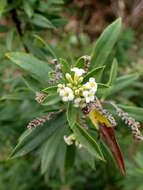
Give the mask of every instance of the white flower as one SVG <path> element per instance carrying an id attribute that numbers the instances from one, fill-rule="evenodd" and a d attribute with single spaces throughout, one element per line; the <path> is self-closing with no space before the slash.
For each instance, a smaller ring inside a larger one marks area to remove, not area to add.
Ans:
<path id="1" fill-rule="evenodd" d="M 68 137 L 66 136 L 64 136 L 64 140 L 67 145 L 72 145 L 73 143 L 74 140 L 75 142 L 75 138 L 74 134 L 69 135 Z"/>
<path id="2" fill-rule="evenodd" d="M 74 107 L 79 107 L 82 99 L 79 97 L 78 99 L 77 97 L 74 101 Z"/>
<path id="3" fill-rule="evenodd" d="M 95 93 L 97 90 L 97 83 L 96 83 L 94 78 L 91 77 L 89 80 L 90 81 L 86 83 L 85 86 L 89 89 L 93 91 Z"/>
<path id="4" fill-rule="evenodd" d="M 71 71 L 75 72 L 75 74 L 79 77 L 80 77 L 86 72 L 82 69 L 80 69 L 76 67 L 72 68 Z"/>
<path id="5" fill-rule="evenodd" d="M 58 87 L 57 92 L 58 92 L 60 96 L 64 96 L 65 92 L 65 85 L 63 84 L 58 84 Z"/>
<path id="6" fill-rule="evenodd" d="M 95 97 L 94 96 L 94 92 L 91 90 L 89 91 L 85 90 L 87 91 L 83 91 L 83 95 L 85 99 L 86 103 L 89 103 L 94 101 Z"/>
<path id="7" fill-rule="evenodd" d="M 64 92 L 62 91 L 61 95 L 62 93 L 61 97 L 62 95 L 62 99 L 64 102 L 71 101 L 74 99 L 74 95 L 72 89 L 69 87 L 65 87 L 64 90 Z"/>
<path id="8" fill-rule="evenodd" d="M 64 140 L 67 145 L 72 145 L 73 143 L 73 139 L 70 138 L 66 136 L 64 136 Z"/>

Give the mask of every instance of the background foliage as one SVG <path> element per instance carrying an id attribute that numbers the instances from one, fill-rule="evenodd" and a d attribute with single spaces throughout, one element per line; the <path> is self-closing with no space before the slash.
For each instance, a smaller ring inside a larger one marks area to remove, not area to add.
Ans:
<path id="1" fill-rule="evenodd" d="M 29 154 L 17 159 L 8 160 L 11 153 L 16 144 L 18 138 L 26 128 L 29 121 L 38 116 L 42 116 L 48 111 L 36 103 L 34 91 L 45 86 L 47 76 L 42 78 L 42 83 L 38 83 L 29 76 L 28 73 L 20 69 L 4 56 L 9 52 L 18 51 L 31 53 L 36 57 L 41 60 L 50 62 L 52 58 L 58 56 L 66 58 L 72 63 L 80 56 L 90 54 L 93 44 L 96 39 L 106 26 L 112 22 L 117 17 L 122 17 L 123 23 L 123 28 L 118 41 L 107 62 L 108 69 L 104 75 L 104 79 L 106 82 L 109 76 L 110 63 L 114 56 L 118 59 L 118 72 L 117 76 L 122 76 L 130 73 L 128 81 L 124 85 L 123 78 L 118 79 L 120 84 L 109 98 L 114 98 L 119 103 L 127 104 L 133 106 L 143 107 L 143 101 L 142 97 L 143 91 L 143 82 L 142 41 L 142 1 L 137 1 L 133 4 L 125 1 L 120 1 L 122 4 L 107 0 L 103 1 L 90 1 L 50 0 L 46 1 L 34 0 L 24 1 L 18 0 L 0 0 L 0 86 L 0 124 L 1 128 L 0 133 L 0 190 L 18 190 L 61 189 L 65 190 L 74 189 L 81 190 L 85 189 L 134 190 L 142 190 L 143 186 L 142 177 L 143 177 L 142 150 L 142 143 L 137 143 L 133 140 L 129 129 L 121 123 L 122 127 L 116 129 L 117 137 L 123 151 L 127 167 L 127 176 L 122 178 L 109 154 L 108 164 L 104 164 L 99 162 L 94 163 L 92 158 L 88 157 L 86 152 L 81 152 L 76 160 L 75 165 L 64 174 L 62 168 L 56 167 L 56 164 L 52 164 L 51 172 L 45 170 L 46 166 L 42 166 L 42 172 L 46 174 L 41 174 L 40 156 L 42 151 L 39 146 Z M 124 107 L 138 120 L 143 122 L 143 111 Z M 53 163 L 59 162 L 62 167 L 63 157 L 54 156 L 59 160 L 53 160 Z M 62 150 L 66 152 L 66 146 L 62 144 Z M 73 150 L 69 150 L 74 155 Z M 86 155 L 87 160 L 83 159 Z"/>

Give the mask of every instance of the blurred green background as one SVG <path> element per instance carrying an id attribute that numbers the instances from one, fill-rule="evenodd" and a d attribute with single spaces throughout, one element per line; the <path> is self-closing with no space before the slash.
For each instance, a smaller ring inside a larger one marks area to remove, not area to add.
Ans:
<path id="1" fill-rule="evenodd" d="M 35 96 L 26 87 L 25 81 L 21 74 L 21 71 L 5 57 L 5 53 L 13 51 L 23 51 L 31 53 L 41 60 L 50 61 L 52 58 L 49 50 L 40 43 L 35 35 L 40 35 L 55 52 L 62 57 L 67 58 L 68 61 L 72 63 L 79 57 L 83 55 L 88 55 L 94 42 L 104 29 L 104 28 L 118 17 L 122 17 L 122 30 L 117 44 L 109 58 L 109 62 L 115 55 L 119 63 L 119 67 L 118 76 L 135 73 L 135 71 L 138 75 L 138 79 L 115 95 L 114 99 L 125 104 L 143 107 L 143 19 L 143 0 L 115 0 L 42 0 L 0 0 L 0 190 L 88 190 L 143 190 L 143 144 L 134 141 L 128 128 L 123 127 L 117 129 L 117 137 L 123 151 L 124 156 L 127 168 L 127 176 L 123 177 L 115 166 L 109 157 L 108 164 L 96 163 L 95 168 L 83 159 L 77 159 L 73 169 L 64 175 L 59 168 L 52 174 L 46 173 L 43 176 L 40 171 L 40 150 L 36 149 L 24 157 L 11 160 L 8 160 L 10 154 L 17 143 L 17 139 L 26 128 L 28 122 L 38 115 L 42 114 L 42 108 L 34 101 Z M 108 75 L 108 71 L 105 75 L 105 81 Z"/>

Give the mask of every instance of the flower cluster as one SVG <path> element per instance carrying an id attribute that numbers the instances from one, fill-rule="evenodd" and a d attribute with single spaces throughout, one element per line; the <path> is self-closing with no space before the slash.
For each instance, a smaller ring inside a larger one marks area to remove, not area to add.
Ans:
<path id="1" fill-rule="evenodd" d="M 97 90 L 97 83 L 96 83 L 94 78 L 90 77 L 88 82 L 84 83 L 83 84 L 83 79 L 82 75 L 86 72 L 84 70 L 80 68 L 75 67 L 71 69 L 71 74 L 68 73 L 67 72 L 65 76 L 67 80 L 67 83 L 65 84 L 58 84 L 58 88 L 57 91 L 61 97 L 63 102 L 73 101 L 75 107 L 80 107 L 82 108 L 86 106 L 86 104 L 93 102 L 95 99 L 95 94 Z M 72 75 L 73 72 L 75 74 L 73 75 Z"/>

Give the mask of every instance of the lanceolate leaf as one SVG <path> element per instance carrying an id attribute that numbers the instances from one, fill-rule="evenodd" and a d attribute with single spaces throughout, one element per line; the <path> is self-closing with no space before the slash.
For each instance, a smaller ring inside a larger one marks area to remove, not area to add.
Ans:
<path id="1" fill-rule="evenodd" d="M 106 28 L 99 38 L 96 42 L 92 53 L 91 56 L 91 60 L 90 69 L 94 68 L 96 65 L 96 67 L 104 65 L 108 57 L 112 50 L 112 49 L 116 42 L 118 38 L 120 32 L 121 24 L 121 20 L 120 18 L 118 19 Z"/>
<path id="2" fill-rule="evenodd" d="M 6 55 L 11 61 L 15 63 L 23 69 L 27 71 L 36 77 L 38 81 L 39 80 L 42 83 L 47 83 L 49 80 L 48 73 L 52 71 L 52 70 L 48 65 L 46 62 L 41 61 L 33 56 L 29 54 L 18 52 L 14 52 L 10 53 L 7 53 Z"/>
<path id="3" fill-rule="evenodd" d="M 72 168 L 75 160 L 76 149 L 75 145 L 72 145 L 68 146 L 68 144 L 66 148 L 65 160 L 64 164 L 65 166 L 65 171 L 67 171 Z"/>
<path id="4" fill-rule="evenodd" d="M 116 79 L 118 66 L 118 63 L 116 59 L 114 59 L 112 64 L 110 73 L 109 80 L 107 84 L 111 86 L 113 83 L 114 85 L 114 83 Z"/>
<path id="5" fill-rule="evenodd" d="M 99 146 L 95 140 L 88 134 L 89 133 L 84 130 L 86 129 L 84 129 L 78 124 L 76 124 L 72 129 L 77 139 L 87 151 L 98 159 L 103 160 L 101 161 L 105 161 L 104 158 L 104 157 Z"/>
<path id="6" fill-rule="evenodd" d="M 61 140 L 63 140 L 64 132 L 64 126 L 59 126 L 61 127 L 57 128 L 53 135 L 49 138 L 44 146 L 42 154 L 41 165 L 42 174 L 43 173 L 45 173 L 48 168 L 49 168 L 52 161 L 53 161 L 54 157 L 56 154 L 58 150 L 58 148 L 60 145 Z"/>
<path id="7" fill-rule="evenodd" d="M 111 126 L 109 122 L 104 116 L 100 114 L 98 110 L 95 109 L 89 113 L 89 117 L 91 120 L 94 126 L 98 129 L 99 129 L 99 130 L 101 137 L 103 137 L 109 147 L 112 152 L 112 153 L 120 168 L 123 174 L 125 175 L 125 168 L 124 163 L 120 149 L 118 144 L 117 143 L 114 132 L 114 130 Z"/>
<path id="8" fill-rule="evenodd" d="M 123 175 L 126 175 L 126 172 L 124 162 L 121 151 L 120 152 L 120 148 L 116 140 L 115 133 L 114 134 L 114 129 L 112 127 L 108 127 L 104 124 L 102 124 L 99 122 L 98 121 L 99 126 L 99 130 L 101 137 L 103 137 L 111 151 L 121 171 Z"/>
<path id="9" fill-rule="evenodd" d="M 43 102 L 42 101 L 42 105 L 46 106 L 50 106 L 55 104 L 61 101 L 61 97 L 56 93 L 52 94 L 51 94 L 46 97 L 45 98 Z"/>
<path id="10" fill-rule="evenodd" d="M 49 94 L 53 93 L 56 93 L 57 91 L 57 86 L 51 86 L 49 87 L 48 87 L 42 90 L 42 92 L 47 93 L 51 93 Z"/>
<path id="11" fill-rule="evenodd" d="M 77 108 L 73 107 L 73 103 L 69 103 L 67 113 L 67 119 L 70 127 L 73 128 L 76 122 L 77 116 Z"/>
<path id="12" fill-rule="evenodd" d="M 39 83 L 39 81 L 35 79 L 30 76 L 26 75 L 27 76 L 23 76 L 22 78 L 24 82 L 29 89 L 35 93 L 36 92 L 38 92 L 41 87 L 41 83 Z"/>
<path id="13" fill-rule="evenodd" d="M 85 65 L 85 57 L 83 56 L 79 58 L 75 64 L 75 68 L 76 67 L 84 69 Z"/>
<path id="14" fill-rule="evenodd" d="M 34 12 L 33 8 L 30 2 L 26 1 L 22 2 L 24 3 L 23 6 L 25 12 L 30 19 L 32 16 L 33 16 Z"/>
<path id="15" fill-rule="evenodd" d="M 94 79 L 97 81 L 101 78 L 103 71 L 105 67 L 106 66 L 101 66 L 103 67 L 98 67 L 92 70 L 84 77 L 83 82 L 84 83 L 88 81 L 90 77 L 96 78 Z"/>
<path id="16" fill-rule="evenodd" d="M 68 63 L 65 59 L 61 59 L 60 57 L 60 62 L 62 66 L 62 71 L 65 76 L 66 73 L 70 73 L 70 67 Z"/>
<path id="17" fill-rule="evenodd" d="M 115 93 L 120 92 L 120 90 L 121 90 L 129 86 L 130 85 L 132 85 L 134 81 L 138 79 L 139 75 L 137 74 L 128 74 L 130 75 L 123 76 L 116 79 L 116 81 L 112 87 L 111 86 L 110 95 L 111 95 Z"/>
<path id="18" fill-rule="evenodd" d="M 97 83 L 98 85 L 98 89 L 103 90 L 104 89 L 108 89 L 110 86 L 106 84 L 101 83 Z"/>
<path id="19" fill-rule="evenodd" d="M 110 92 L 111 86 L 115 83 L 117 74 L 118 64 L 117 60 L 115 59 L 114 59 L 112 64 L 110 74 L 109 79 L 107 83 L 107 85 L 110 87 L 104 91 L 102 91 L 103 93 L 102 99 L 105 99 L 108 95 Z"/>
<path id="20" fill-rule="evenodd" d="M 49 121 L 43 126 L 40 126 L 34 129 L 30 130 L 28 130 L 21 136 L 17 145 L 13 151 L 11 155 L 11 158 L 14 158 L 22 156 L 32 151 L 33 150 L 50 137 L 57 128 L 64 126 L 65 122 L 65 114 L 59 114 L 59 115 L 55 117 Z"/>
<path id="21" fill-rule="evenodd" d="M 6 43 L 7 48 L 10 52 L 12 50 L 13 40 L 14 38 L 15 28 L 13 28 L 9 30 L 7 34 Z"/>
<path id="22" fill-rule="evenodd" d="M 37 14 L 34 14 L 33 18 L 30 20 L 31 23 L 37 26 L 44 28 L 54 28 L 54 26 L 49 19 L 48 19 L 44 16 L 40 14 L 35 13 Z"/>
<path id="23" fill-rule="evenodd" d="M 51 47 L 44 39 L 39 36 L 35 34 L 34 36 L 38 41 L 39 39 L 39 42 L 45 46 L 53 57 L 56 59 L 58 59 L 58 55 L 56 55 L 56 53 Z"/>

